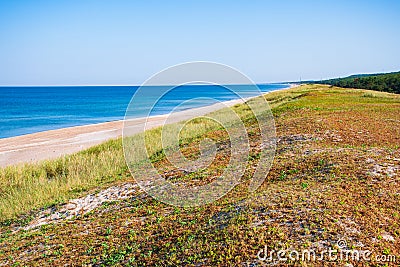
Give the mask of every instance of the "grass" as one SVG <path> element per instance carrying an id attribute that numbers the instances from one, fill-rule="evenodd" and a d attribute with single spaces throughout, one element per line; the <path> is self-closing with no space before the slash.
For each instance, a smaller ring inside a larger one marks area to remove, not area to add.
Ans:
<path id="1" fill-rule="evenodd" d="M 270 249 L 282 247 L 296 249 L 312 248 L 318 250 L 330 247 L 339 239 L 346 240 L 349 248 L 369 249 L 375 255 L 394 255 L 400 260 L 400 193 L 399 189 L 400 129 L 400 96 L 392 94 L 358 90 L 316 85 L 306 85 L 296 88 L 266 94 L 274 115 L 278 140 L 274 163 L 265 181 L 255 193 L 249 195 L 246 189 L 261 151 L 259 130 L 246 105 L 234 106 L 244 122 L 249 135 L 251 148 L 248 165 L 240 184 L 220 200 L 209 205 L 193 208 L 177 208 L 158 202 L 139 190 L 133 198 L 104 205 L 90 213 L 59 224 L 43 226 L 37 230 L 12 232 L 16 227 L 26 224 L 38 210 L 102 188 L 132 180 L 124 161 L 121 140 L 114 140 L 59 160 L 0 169 L 0 211 L 2 222 L 0 229 L 0 263 L 9 266 L 69 265 L 122 266 L 233 266 L 249 264 L 261 267 L 265 262 L 257 262 L 256 253 L 266 245 Z M 209 168 L 189 174 L 173 170 L 161 149 L 159 128 L 148 132 L 145 136 L 152 160 L 163 176 L 177 183 L 201 184 L 210 182 L 218 176 L 229 161 L 229 138 L 220 125 L 203 119 L 196 119 L 187 123 L 181 133 L 180 147 L 184 156 L 196 158 L 199 154 L 199 144 L 206 137 L 216 141 L 218 148 L 216 158 Z M 332 262 L 292 262 L 284 264 L 299 266 L 335 266 L 350 263 L 357 267 L 361 263 L 352 261 Z M 369 266 L 397 266 L 392 262 L 378 263 L 372 259 Z M 226 117 L 226 110 L 217 112 L 219 116 Z"/>
<path id="2" fill-rule="evenodd" d="M 129 179 L 129 176 L 122 152 L 121 140 L 113 140 L 104 144 L 73 155 L 55 160 L 46 161 L 36 164 L 28 164 L 21 166 L 13 166 L 0 169 L 0 217 L 4 219 L 11 219 L 30 210 L 63 202 L 70 198 L 80 195 L 83 192 L 98 186 L 103 186 L 112 182 Z"/>
<path id="3" fill-rule="evenodd" d="M 78 153 L 55 160 L 50 160 L 39 163 L 7 167 L 0 170 L 0 218 L 6 219 L 14 219 L 19 215 L 26 213 L 32 210 L 53 205 L 64 202 L 94 188 L 106 186 L 113 182 L 133 180 L 127 168 L 123 152 L 121 139 L 113 140 Z M 181 142 L 181 147 L 191 142 L 199 141 L 206 133 L 222 129 L 221 125 L 212 120 L 204 118 L 198 118 L 188 121 L 165 126 L 163 130 L 167 132 L 173 132 L 178 128 L 184 127 L 180 132 Z M 161 127 L 149 130 L 144 134 L 138 134 L 131 138 L 125 140 L 128 146 L 138 149 L 144 149 L 140 141 L 145 138 L 147 152 L 150 158 L 154 161 L 165 156 L 162 149 L 161 136 Z M 243 121 L 253 116 L 247 105 L 237 105 L 233 108 L 241 117 Z M 231 117 L 230 108 L 211 113 L 216 120 L 225 121 Z M 133 150 L 131 156 L 132 164 L 139 164 L 144 158 L 134 158 L 143 153 Z M 254 98 L 255 102 L 260 101 Z"/>

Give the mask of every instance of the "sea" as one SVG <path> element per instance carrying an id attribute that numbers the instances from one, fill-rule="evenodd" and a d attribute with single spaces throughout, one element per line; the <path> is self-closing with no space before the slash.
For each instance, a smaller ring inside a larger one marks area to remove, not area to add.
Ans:
<path id="1" fill-rule="evenodd" d="M 225 86 L 203 85 L 182 85 L 174 88 L 165 93 L 165 86 L 149 86 L 145 87 L 133 86 L 62 86 L 0 87 L 0 138 L 6 138 L 50 130 L 120 120 L 124 119 L 129 103 L 134 95 L 129 111 L 129 117 L 140 117 L 166 114 L 172 111 L 177 111 L 209 105 L 219 101 L 227 101 L 243 97 L 252 97 L 271 91 L 287 88 L 289 84 L 233 85 L 229 85 L 229 91 Z M 161 96 L 156 103 L 143 95 L 140 99 L 135 92 L 145 90 L 148 95 Z M 147 111 L 152 107 L 150 113 Z"/>

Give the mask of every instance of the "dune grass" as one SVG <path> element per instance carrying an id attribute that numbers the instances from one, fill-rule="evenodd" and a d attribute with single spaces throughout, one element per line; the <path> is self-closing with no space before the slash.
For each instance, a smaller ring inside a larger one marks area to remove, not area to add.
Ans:
<path id="1" fill-rule="evenodd" d="M 71 155 L 54 160 L 49 160 L 37 163 L 11 166 L 0 169 L 0 216 L 1 220 L 15 219 L 18 215 L 25 214 L 34 209 L 46 207 L 67 201 L 67 200 L 81 195 L 90 190 L 103 187 L 115 182 L 132 180 L 125 161 L 122 145 L 122 139 L 118 138 Z M 193 141 L 208 133 L 223 127 L 211 119 L 196 118 L 188 121 L 164 126 L 164 131 L 178 127 L 183 127 L 180 133 L 180 141 L 182 145 Z M 159 155 L 163 155 L 161 140 L 161 127 L 157 127 L 126 140 L 130 146 L 145 149 L 137 144 L 140 139 L 145 138 L 149 157 L 154 159 Z M 234 111 L 245 121 L 253 116 L 246 104 L 233 106 Z M 222 120 L 230 115 L 228 107 L 212 113 L 215 118 Z M 285 101 L 293 95 L 288 92 L 284 99 L 274 100 L 275 101 Z M 139 158 L 132 161 L 139 163 L 144 159 Z M 260 101 L 261 97 L 250 101 Z"/>
<path id="2" fill-rule="evenodd" d="M 54 160 L 49 160 L 38 163 L 7 167 L 0 169 L 0 216 L 3 220 L 12 219 L 31 210 L 64 202 L 71 198 L 76 197 L 95 188 L 102 187 L 114 182 L 132 180 L 131 176 L 126 165 L 122 149 L 122 139 L 116 139 L 75 154 Z M 315 91 L 322 90 L 320 85 L 308 85 L 297 88 L 273 92 L 265 95 L 274 114 L 278 115 L 286 110 L 301 108 L 305 104 L 312 103 L 308 100 L 300 105 L 295 100 Z M 221 129 L 221 125 L 207 119 L 195 119 L 178 124 L 185 124 L 180 136 L 182 143 L 188 143 L 210 132 Z M 361 101 L 365 103 L 380 101 L 390 103 L 399 99 L 388 93 L 358 90 L 359 92 L 353 96 L 347 97 L 345 105 L 349 102 L 357 103 Z M 147 149 L 150 157 L 154 157 L 162 152 L 161 138 L 161 127 L 153 129 L 145 133 Z M 239 115 L 244 122 L 253 116 L 246 104 L 240 104 L 233 107 L 234 111 Z M 318 104 L 318 109 L 326 109 L 337 104 L 340 98 L 328 99 L 316 102 L 315 99 L 310 100 Z M 325 85 L 325 94 L 353 92 L 347 89 L 329 88 Z M 223 109 L 214 113 L 222 118 L 228 114 L 228 109 Z M 139 138 L 143 138 L 143 134 L 137 134 L 131 141 L 133 147 Z M 261 98 L 256 98 L 249 101 L 258 102 Z M 168 125 L 165 130 L 176 126 Z"/>
<path id="3" fill-rule="evenodd" d="M 261 150 L 257 126 L 245 104 L 235 106 L 245 123 L 250 138 L 251 152 L 243 181 L 228 194 L 212 204 L 193 208 L 179 208 L 164 204 L 140 192 L 130 199 L 106 204 L 90 213 L 59 224 L 45 226 L 33 231 L 12 232 L 21 222 L 13 221 L 0 227 L 0 264 L 41 266 L 45 265 L 116 266 L 262 266 L 269 263 L 256 261 L 257 252 L 266 246 L 270 249 L 325 249 L 334 247 L 337 240 L 345 240 L 348 248 L 368 249 L 375 255 L 395 255 L 400 260 L 400 174 L 400 97 L 393 94 L 315 85 L 305 85 L 298 88 L 274 92 L 266 95 L 275 118 L 278 142 L 274 163 L 265 181 L 255 193 L 248 195 L 246 189 Z M 69 198 L 116 183 L 131 180 L 123 158 L 120 138 L 62 159 L 1 170 L 1 184 L 8 186 L 1 193 L 0 201 L 8 212 L 7 218 L 17 218 L 33 209 L 62 202 Z M 191 121 L 182 133 L 182 153 L 197 154 L 199 142 L 205 137 L 210 138 L 222 145 L 210 169 L 188 176 L 184 173 L 171 172 L 158 143 L 160 130 L 156 129 L 146 133 L 154 164 L 172 181 L 208 181 L 219 174 L 228 161 L 229 148 L 226 135 L 218 124 L 199 119 Z M 278 262 L 276 266 L 336 266 L 341 265 L 398 266 L 393 262 L 360 262 L 348 260 L 337 262 Z M 11 203 L 17 209 L 18 201 L 12 202 L 13 193 L 27 206 L 15 213 L 6 204 Z M 40 203 L 39 191 L 46 195 L 47 200 Z"/>
<path id="4" fill-rule="evenodd" d="M 97 186 L 124 179 L 128 177 L 123 154 L 121 154 L 121 140 L 113 140 L 106 143 L 76 154 L 58 159 L 45 161 L 35 164 L 27 164 L 20 166 L 12 166 L 4 168 L 0 170 L 0 217 L 4 219 L 11 219 L 20 214 L 25 213 L 35 208 L 43 207 L 62 202 L 67 200 L 68 198 L 77 196 L 81 193 Z"/>

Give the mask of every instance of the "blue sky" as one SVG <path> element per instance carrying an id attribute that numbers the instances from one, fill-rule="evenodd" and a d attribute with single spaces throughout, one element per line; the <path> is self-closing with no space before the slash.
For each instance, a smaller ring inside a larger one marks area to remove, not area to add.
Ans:
<path id="1" fill-rule="evenodd" d="M 257 82 L 270 82 L 328 78 L 357 73 L 365 73 L 400 70 L 400 1 L 294 1 L 237 1 L 233 0 L 207 1 L 103 1 L 99 0 L 93 1 L 13 1 L 0 1 L 0 85 L 140 84 L 153 74 L 172 65 L 189 61 L 214 61 L 235 67 Z"/>

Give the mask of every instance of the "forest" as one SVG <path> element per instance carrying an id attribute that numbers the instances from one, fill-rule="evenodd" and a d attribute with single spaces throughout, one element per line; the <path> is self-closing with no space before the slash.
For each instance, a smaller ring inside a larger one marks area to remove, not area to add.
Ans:
<path id="1" fill-rule="evenodd" d="M 347 77 L 343 78 L 339 78 L 313 82 L 313 83 L 328 84 L 335 86 L 349 88 L 366 89 L 400 94 L 400 72 L 394 72 L 392 73 L 372 74 L 368 74 L 354 75 Z"/>

